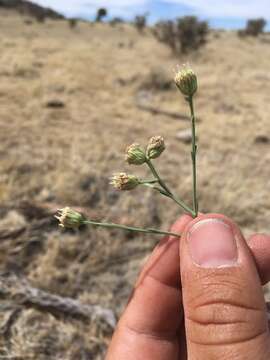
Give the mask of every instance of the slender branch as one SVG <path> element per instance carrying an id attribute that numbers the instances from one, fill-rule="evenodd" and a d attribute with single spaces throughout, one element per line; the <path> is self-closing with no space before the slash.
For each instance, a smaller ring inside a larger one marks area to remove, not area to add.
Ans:
<path id="1" fill-rule="evenodd" d="M 197 182 L 196 165 L 197 167 L 196 161 L 197 149 L 196 138 L 196 134 L 195 121 L 196 123 L 194 112 L 193 96 L 191 96 L 187 98 L 187 100 L 189 104 L 191 114 L 191 118 L 192 138 L 192 149 L 191 153 L 192 163 L 192 167 L 193 187 L 193 208 L 195 213 L 195 217 L 197 217 L 198 213 L 198 209 L 197 188 Z"/>
<path id="2" fill-rule="evenodd" d="M 142 185 L 149 184 L 155 184 L 159 182 L 157 179 L 153 179 L 149 180 L 140 180 L 140 184 Z"/>
<path id="3" fill-rule="evenodd" d="M 195 211 L 193 210 L 181 200 L 175 197 L 175 196 L 164 182 L 160 177 L 153 164 L 150 159 L 149 160 L 148 158 L 146 162 L 149 167 L 151 171 L 158 181 L 160 185 L 165 191 L 165 192 L 158 188 L 154 187 L 153 188 L 159 191 L 159 192 L 175 201 L 176 203 L 186 211 L 192 215 L 192 217 L 196 217 Z"/>
<path id="4" fill-rule="evenodd" d="M 112 228 L 119 229 L 136 232 L 156 234 L 167 235 L 171 235 L 179 238 L 182 234 L 170 232 L 157 230 L 158 229 L 148 228 L 145 229 L 141 228 L 128 226 L 119 224 L 102 222 L 98 222 L 87 219 L 84 215 L 68 207 L 66 207 L 58 210 L 55 216 L 58 220 L 61 227 L 67 228 L 71 228 L 75 229 L 80 227 L 82 225 L 89 225 L 106 228 Z"/>
<path id="5" fill-rule="evenodd" d="M 171 196 L 169 197 L 173 200 L 181 207 L 186 211 L 190 213 L 193 218 L 197 217 L 196 216 L 194 211 L 187 205 L 181 200 L 177 198 L 174 197 L 176 196 Z"/>
<path id="6" fill-rule="evenodd" d="M 172 193 L 160 177 L 153 164 L 149 158 L 146 161 L 146 162 L 150 169 L 152 173 L 158 181 L 161 186 L 165 189 L 168 194 L 172 195 Z"/>
<path id="7" fill-rule="evenodd" d="M 149 183 L 142 183 L 144 184 L 140 184 L 146 187 L 148 187 L 157 191 L 163 195 L 168 197 L 171 198 L 171 195 L 165 190 L 159 187 Z"/>
<path id="8" fill-rule="evenodd" d="M 165 235 L 169 235 L 177 237 L 180 237 L 181 235 L 182 234 L 170 232 L 157 230 L 157 229 L 148 228 L 144 229 L 140 228 L 127 226 L 118 224 L 110 223 L 105 223 L 97 222 L 89 220 L 85 220 L 84 222 L 83 220 L 83 224 L 88 224 L 99 227 L 110 228 L 120 229 L 124 230 L 137 232 L 144 233 L 158 234 Z"/>
<path id="9" fill-rule="evenodd" d="M 156 186 L 154 186 L 151 184 L 141 184 L 147 187 L 149 187 L 153 189 L 158 191 L 159 192 L 163 195 L 173 200 L 174 201 L 181 207 L 188 212 L 194 217 L 195 216 L 195 212 L 184 203 L 184 202 L 177 198 L 172 194 L 170 194 L 161 188 Z"/>

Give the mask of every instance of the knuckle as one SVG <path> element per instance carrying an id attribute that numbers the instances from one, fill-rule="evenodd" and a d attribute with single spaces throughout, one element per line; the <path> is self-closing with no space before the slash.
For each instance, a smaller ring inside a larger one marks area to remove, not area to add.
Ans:
<path id="1" fill-rule="evenodd" d="M 200 294 L 197 294 L 188 300 L 189 304 L 185 311 L 188 334 L 192 341 L 204 344 L 228 344 L 244 342 L 263 336 L 267 331 L 267 322 L 265 310 L 260 303 L 250 305 L 250 300 L 244 292 L 242 285 L 229 277 L 223 277 L 215 281 L 204 279 L 203 283 L 200 287 Z"/>
<path id="2" fill-rule="evenodd" d="M 213 302 L 217 302 L 222 301 L 230 303 L 230 302 L 235 303 L 234 299 L 243 299 L 243 294 L 245 290 L 241 281 L 237 278 L 232 277 L 222 273 L 215 273 L 214 275 L 210 272 L 209 272 L 194 279 L 193 284 L 193 291 L 188 296 L 188 301 L 192 308 L 196 308 L 213 301 Z"/>
<path id="3" fill-rule="evenodd" d="M 191 341 L 206 345 L 217 344 L 230 344 L 241 343 L 254 340 L 261 336 L 267 334 L 267 325 L 263 311 L 245 307 L 239 304 L 235 304 L 224 302 L 213 302 L 204 305 L 196 309 L 196 311 L 191 314 L 187 314 L 186 319 L 186 323 L 188 336 Z"/>

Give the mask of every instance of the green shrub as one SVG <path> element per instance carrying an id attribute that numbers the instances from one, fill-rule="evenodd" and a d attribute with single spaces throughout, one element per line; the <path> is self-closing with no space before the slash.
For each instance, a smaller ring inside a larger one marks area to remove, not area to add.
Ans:
<path id="1" fill-rule="evenodd" d="M 153 33 L 156 38 L 161 42 L 166 44 L 171 48 L 174 53 L 177 52 L 176 35 L 175 23 L 172 21 L 159 21 L 153 29 Z"/>
<path id="2" fill-rule="evenodd" d="M 117 25 L 118 24 L 123 24 L 124 22 L 124 20 L 122 18 L 118 17 L 114 17 L 114 18 L 110 20 L 110 25 L 113 26 Z"/>
<path id="3" fill-rule="evenodd" d="M 208 27 L 208 23 L 204 21 L 199 21 L 196 17 L 192 16 L 186 16 L 188 17 L 181 18 L 177 20 L 177 36 L 179 40 L 180 44 L 180 48 L 182 52 L 187 52 L 190 50 L 197 50 L 198 48 L 206 43 L 206 37 L 208 33 L 209 29 Z"/>
<path id="4" fill-rule="evenodd" d="M 264 32 L 264 27 L 265 27 L 267 23 L 265 19 L 261 18 L 257 18 L 259 19 L 251 19 L 247 21 L 246 28 L 243 30 L 241 30 L 238 32 L 239 36 L 255 36 L 255 37 Z"/>
<path id="5" fill-rule="evenodd" d="M 76 27 L 77 25 L 78 20 L 74 18 L 72 18 L 68 20 L 70 28 L 72 29 Z"/>
<path id="6" fill-rule="evenodd" d="M 147 24 L 147 19 L 146 15 L 138 15 L 135 17 L 134 24 L 136 28 L 139 32 L 139 33 L 143 33 L 144 30 Z"/>
<path id="7" fill-rule="evenodd" d="M 108 13 L 106 8 L 99 8 L 97 12 L 96 18 L 96 22 L 101 22 L 103 18 L 107 16 Z"/>
<path id="8" fill-rule="evenodd" d="M 168 45 L 172 49 L 173 53 L 185 53 L 196 50 L 200 47 L 206 43 L 206 39 L 209 31 L 208 23 L 204 21 L 199 21 L 196 17 L 192 16 L 185 16 L 187 17 L 180 18 L 174 21 L 164 21 L 157 23 L 153 31 L 155 37 L 160 41 Z"/>
<path id="9" fill-rule="evenodd" d="M 34 16 L 35 16 L 36 21 L 40 23 L 44 23 L 46 19 L 46 15 L 45 14 L 41 12 L 37 12 Z"/>

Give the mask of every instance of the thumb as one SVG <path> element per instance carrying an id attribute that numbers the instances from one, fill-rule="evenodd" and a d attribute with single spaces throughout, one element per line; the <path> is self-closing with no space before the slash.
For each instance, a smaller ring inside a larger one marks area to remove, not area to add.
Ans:
<path id="1" fill-rule="evenodd" d="M 260 360 L 270 359 L 270 339 L 267 322 L 266 310 L 260 280 L 250 251 L 240 231 L 233 222 L 222 215 L 211 214 L 200 216 L 187 225 L 180 243 L 180 262 L 187 345 L 188 349 L 188 360 L 210 360 L 214 359 L 247 360 L 255 359 Z"/>

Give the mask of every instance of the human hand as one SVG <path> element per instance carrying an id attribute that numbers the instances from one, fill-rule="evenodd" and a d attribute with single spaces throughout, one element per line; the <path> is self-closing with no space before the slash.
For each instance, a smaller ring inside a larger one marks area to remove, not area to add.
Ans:
<path id="1" fill-rule="evenodd" d="M 255 234 L 246 242 L 237 226 L 229 219 L 222 215 L 209 214 L 200 216 L 194 220 L 188 216 L 181 217 L 173 227 L 173 231 L 182 233 L 179 247 L 179 238 L 170 237 L 162 240 L 153 252 L 141 273 L 125 311 L 119 322 L 107 354 L 106 360 L 209 360 L 215 359 L 246 360 L 270 360 L 270 337 L 268 328 L 267 315 L 261 284 L 270 280 L 270 236 Z"/>

